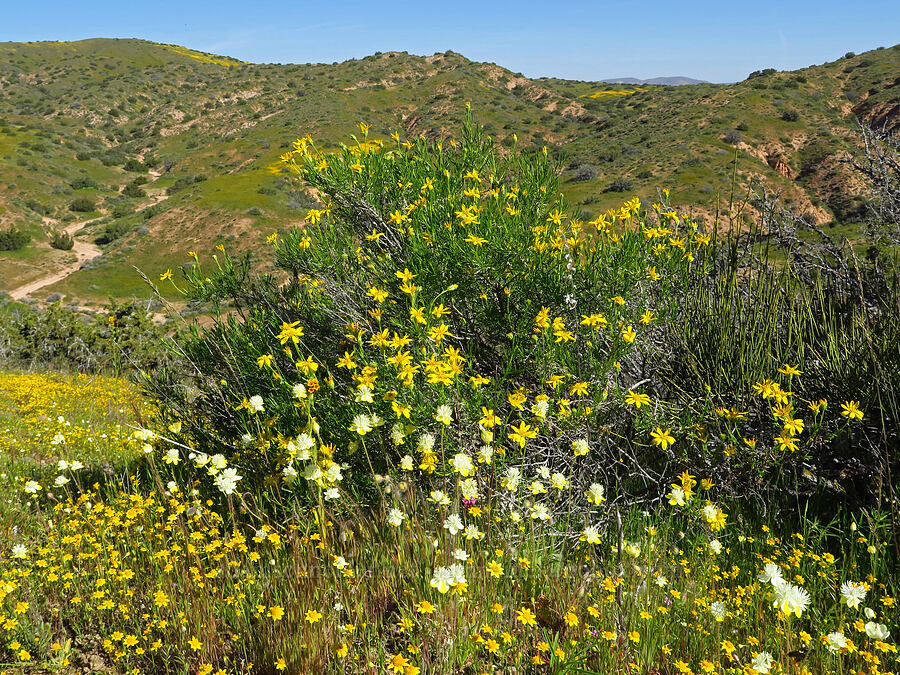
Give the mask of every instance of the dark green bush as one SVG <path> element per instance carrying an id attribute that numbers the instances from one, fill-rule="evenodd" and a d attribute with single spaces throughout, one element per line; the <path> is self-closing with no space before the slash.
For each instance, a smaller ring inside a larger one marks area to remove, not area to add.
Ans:
<path id="1" fill-rule="evenodd" d="M 13 227 L 5 230 L 0 230 L 0 251 L 14 251 L 22 249 L 29 243 L 31 239 L 30 235 L 17 228 Z"/>
<path id="2" fill-rule="evenodd" d="M 70 234 L 64 231 L 52 231 L 50 234 L 50 243 L 51 247 L 61 250 L 71 250 L 74 246 L 74 237 Z"/>
<path id="3" fill-rule="evenodd" d="M 94 200 L 88 197 L 79 197 L 72 201 L 69 207 L 69 211 L 84 213 L 91 212 L 96 209 L 96 204 Z"/>

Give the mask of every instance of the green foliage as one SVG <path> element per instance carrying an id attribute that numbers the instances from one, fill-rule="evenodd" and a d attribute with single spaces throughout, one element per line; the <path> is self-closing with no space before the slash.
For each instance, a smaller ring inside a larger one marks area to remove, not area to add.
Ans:
<path id="1" fill-rule="evenodd" d="M 64 231 L 58 231 L 56 230 L 50 233 L 50 244 L 53 248 L 61 250 L 71 250 L 74 246 L 74 237 L 70 234 Z"/>
<path id="2" fill-rule="evenodd" d="M 153 369 L 175 363 L 174 356 L 162 347 L 163 328 L 154 324 L 145 306 L 130 302 L 111 302 L 103 312 L 89 313 L 64 307 L 57 303 L 44 310 L 17 305 L 0 307 L 0 363 L 6 368 L 54 368 L 67 372 L 124 374 Z"/>
<path id="3" fill-rule="evenodd" d="M 674 466 L 710 476 L 726 491 L 768 499 L 823 490 L 825 470 L 840 465 L 856 480 L 883 473 L 890 462 L 876 428 L 894 440 L 900 360 L 891 351 L 900 340 L 896 311 L 889 310 L 897 286 L 882 287 L 884 300 L 873 309 L 857 307 L 850 288 L 815 282 L 810 273 L 823 265 L 796 246 L 797 274 L 745 266 L 744 239 L 715 242 L 666 204 L 644 212 L 637 200 L 590 222 L 591 232 L 568 214 L 557 184 L 558 167 L 546 153 L 501 153 L 470 121 L 460 140 L 435 144 L 421 139 L 389 148 L 365 137 L 332 153 L 318 152 L 303 138 L 290 166 L 325 202 L 306 216 L 311 225 L 272 236 L 276 271 L 258 276 L 249 259 L 217 254 L 212 263 L 184 265 L 177 290 L 217 308 L 217 321 L 206 330 L 195 330 L 177 349 L 193 365 L 189 383 L 165 371 L 155 372 L 150 387 L 170 417 L 184 421 L 185 443 L 207 453 L 223 442 L 240 458 L 250 480 L 281 472 L 294 460 L 277 451 L 298 434 L 323 434 L 320 442 L 351 450 L 345 459 L 357 476 L 387 470 L 402 454 L 403 425 L 360 439 L 356 429 L 361 385 L 371 390 L 374 420 L 395 420 L 397 403 L 414 411 L 411 429 L 429 425 L 434 409 L 447 404 L 463 428 L 477 428 L 484 408 L 515 416 L 507 397 L 545 391 L 549 382 L 585 384 L 568 391 L 584 411 L 539 434 L 520 455 L 514 444 L 497 463 L 554 455 L 580 434 L 596 441 L 595 460 L 626 495 L 654 493 Z M 787 381 L 799 401 L 831 400 L 830 410 L 818 409 L 796 454 L 779 449 L 780 419 L 754 392 L 792 362 L 815 375 Z M 833 408 L 838 400 L 861 400 L 873 425 L 850 427 Z M 634 414 L 625 393 L 640 386 L 660 405 L 653 412 Z M 662 429 L 677 429 L 678 447 L 661 453 L 645 439 Z M 457 434 L 444 438 L 449 453 L 473 448 L 471 437 Z M 741 410 L 742 430 L 718 411 Z M 801 461 L 814 484 L 801 481 L 796 472 Z M 865 451 L 865 463 L 850 468 Z M 747 448 L 743 438 L 760 440 Z"/>
<path id="4" fill-rule="evenodd" d="M 0 251 L 14 251 L 19 250 L 27 246 L 31 239 L 30 235 L 17 228 L 10 228 L 5 230 L 0 230 Z"/>
<path id="5" fill-rule="evenodd" d="M 96 202 L 92 199 L 88 197 L 78 197 L 70 203 L 69 210 L 75 212 L 82 213 L 93 212 L 96 208 Z"/>

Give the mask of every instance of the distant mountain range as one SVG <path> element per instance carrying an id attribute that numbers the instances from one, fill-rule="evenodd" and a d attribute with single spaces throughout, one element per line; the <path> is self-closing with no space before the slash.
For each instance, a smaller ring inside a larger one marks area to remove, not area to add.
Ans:
<path id="1" fill-rule="evenodd" d="M 710 84 L 687 78 L 621 79 L 622 84 L 526 77 L 495 64 L 474 62 L 452 51 L 426 56 L 391 51 L 335 64 L 254 64 L 180 47 L 137 40 L 94 39 L 76 42 L 0 43 L 0 232 L 13 226 L 31 236 L 31 243 L 16 252 L 0 251 L 0 290 L 43 300 L 60 296 L 86 303 L 149 293 L 132 264 L 154 276 L 186 259 L 187 250 L 210 255 L 218 244 L 264 256 L 266 236 L 300 223 L 317 198 L 279 169 L 279 158 L 296 138 L 308 133 L 324 148 L 336 148 L 362 121 L 371 124 L 371 135 L 391 145 L 391 131 L 406 137 L 446 138 L 459 132 L 467 101 L 487 133 L 503 146 L 528 151 L 546 148 L 561 161 L 560 185 L 574 212 L 587 221 L 635 195 L 651 204 L 663 189 L 671 189 L 671 200 L 708 224 L 753 183 L 780 193 L 785 204 L 821 224 L 838 223 L 834 234 L 852 236 L 863 212 L 860 181 L 840 159 L 858 143 L 857 118 L 879 126 L 900 127 L 900 45 L 854 55 L 789 73 L 764 68 L 738 84 Z M 77 245 L 71 252 L 50 247 L 53 229 L 74 233 Z"/>
<path id="2" fill-rule="evenodd" d="M 676 86 L 702 84 L 707 84 L 708 81 L 682 76 L 674 76 L 670 77 L 659 77 L 648 79 L 641 79 L 629 77 L 617 78 L 608 78 L 600 80 L 602 82 L 614 84 L 651 85 Z"/>

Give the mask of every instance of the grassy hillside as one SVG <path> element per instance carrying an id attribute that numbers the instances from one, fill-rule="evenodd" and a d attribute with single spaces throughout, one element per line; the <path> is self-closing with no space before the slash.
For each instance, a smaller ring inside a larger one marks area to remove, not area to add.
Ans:
<path id="1" fill-rule="evenodd" d="M 21 252 L 0 252 L 0 290 L 12 290 L 40 276 L 44 268 L 63 269 L 72 259 L 49 247 L 47 231 L 100 217 L 76 233 L 79 239 L 98 242 L 104 254 L 61 281 L 31 293 L 33 299 L 59 294 L 86 302 L 147 293 L 131 265 L 156 275 L 191 250 L 206 251 L 221 243 L 238 250 L 255 247 L 264 235 L 300 221 L 315 200 L 273 167 L 294 138 L 308 133 L 326 148 L 358 121 L 370 122 L 374 136 L 449 135 L 459 126 L 463 102 L 470 102 L 489 132 L 504 144 L 547 148 L 564 156 L 562 186 L 571 201 L 593 216 L 633 193 L 652 200 L 660 188 L 672 188 L 672 202 L 693 205 L 694 212 L 709 219 L 731 194 L 734 169 L 739 191 L 758 180 L 783 193 L 786 203 L 822 223 L 852 224 L 859 216 L 858 184 L 837 160 L 854 142 L 855 115 L 896 126 L 900 107 L 900 45 L 793 72 L 762 72 L 735 85 L 641 86 L 526 78 L 494 64 L 472 62 L 453 52 L 424 57 L 392 52 L 334 64 L 261 65 L 145 41 L 96 39 L 78 42 L 0 43 L 0 229 L 17 226 L 32 234 L 31 243 Z"/>

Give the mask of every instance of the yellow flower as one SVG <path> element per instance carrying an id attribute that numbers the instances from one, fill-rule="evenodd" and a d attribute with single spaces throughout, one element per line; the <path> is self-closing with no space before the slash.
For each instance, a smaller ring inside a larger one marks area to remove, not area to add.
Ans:
<path id="1" fill-rule="evenodd" d="M 192 637 L 188 643 L 190 647 L 193 651 L 198 651 L 202 648 L 202 644 L 196 637 Z"/>
<path id="2" fill-rule="evenodd" d="M 623 340 L 627 343 L 633 343 L 636 337 L 636 332 L 631 325 L 623 326 L 621 333 Z"/>
<path id="3" fill-rule="evenodd" d="M 664 451 L 671 445 L 674 444 L 675 440 L 671 434 L 669 428 L 663 429 L 656 427 L 655 431 L 651 432 L 652 442 L 655 445 L 659 447 Z"/>
<path id="4" fill-rule="evenodd" d="M 323 616 L 321 613 L 315 610 L 308 610 L 305 615 L 305 619 L 307 623 L 314 624 L 318 622 Z"/>
<path id="5" fill-rule="evenodd" d="M 415 605 L 416 611 L 420 614 L 433 614 L 435 611 L 435 606 L 427 600 L 423 600 Z"/>
<path id="6" fill-rule="evenodd" d="M 172 278 L 172 270 L 168 268 L 165 272 L 160 275 L 160 281 L 164 281 Z"/>
<path id="7" fill-rule="evenodd" d="M 524 607 L 517 611 L 516 619 L 525 626 L 537 626 L 536 618 L 535 614 L 531 610 L 526 607 Z"/>
<path id="8" fill-rule="evenodd" d="M 410 664 L 409 662 L 402 654 L 398 653 L 390 657 L 387 667 L 391 672 L 402 674 Z"/>
<path id="9" fill-rule="evenodd" d="M 269 615 L 274 621 L 278 621 L 282 619 L 285 613 L 283 607 L 279 606 L 271 606 L 269 609 Z"/>
<path id="10" fill-rule="evenodd" d="M 280 671 L 284 671 L 286 668 L 286 663 L 284 658 L 280 658 L 276 660 L 275 665 L 276 670 Z"/>
<path id="11" fill-rule="evenodd" d="M 859 401 L 850 400 L 841 404 L 842 412 L 841 410 L 841 415 L 846 417 L 850 420 L 856 419 L 861 420 L 863 419 L 863 414 L 859 407 Z"/>
<path id="12" fill-rule="evenodd" d="M 644 405 L 649 405 L 651 401 L 649 396 L 643 393 L 639 393 L 632 391 L 628 391 L 624 397 L 625 403 L 633 405 L 638 409 Z"/>

